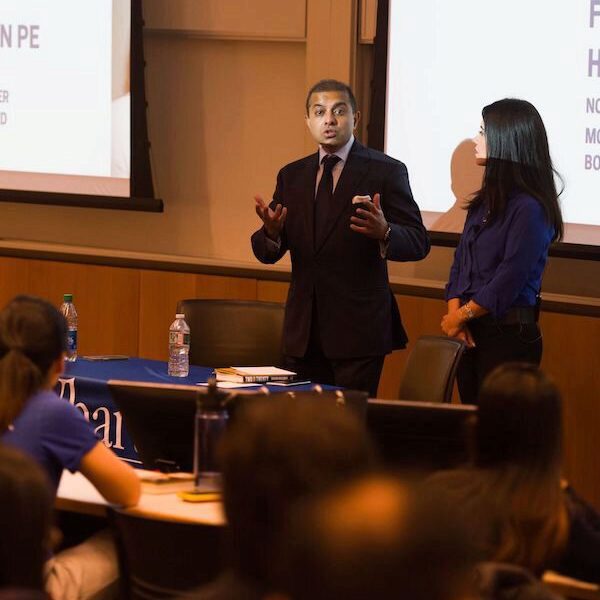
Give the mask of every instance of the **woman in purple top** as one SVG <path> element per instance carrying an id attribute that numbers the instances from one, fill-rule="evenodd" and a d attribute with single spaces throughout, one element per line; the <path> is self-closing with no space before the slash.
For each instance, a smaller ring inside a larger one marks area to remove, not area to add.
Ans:
<path id="1" fill-rule="evenodd" d="M 96 438 L 92 427 L 77 408 L 57 396 L 53 390 L 63 369 L 66 346 L 66 324 L 64 318 L 56 308 L 42 299 L 19 295 L 0 312 L 0 443 L 15 447 L 31 456 L 42 468 L 51 484 L 51 491 L 55 494 L 64 468 L 82 473 L 98 490 L 108 502 L 128 506 L 136 505 L 141 489 L 139 479 L 131 467 L 121 461 Z M 76 547 L 60 553 L 46 563 L 46 589 L 53 597 L 66 599 L 91 597 L 100 590 L 112 584 L 117 574 L 114 546 L 106 534 L 100 534 Z"/>
<path id="2" fill-rule="evenodd" d="M 476 161 L 485 166 L 482 186 L 469 203 L 465 227 L 455 254 L 446 290 L 448 311 L 440 324 L 445 335 L 463 340 L 468 345 L 458 369 L 458 384 L 462 403 L 475 404 L 484 377 L 500 364 L 510 361 L 523 361 L 539 365 L 542 353 L 542 336 L 538 325 L 539 299 L 542 277 L 551 242 L 562 239 L 563 224 L 555 180 L 556 173 L 551 161 L 545 127 L 536 108 L 526 100 L 504 99 L 486 106 L 482 112 L 482 123 L 479 134 L 474 138 Z"/>

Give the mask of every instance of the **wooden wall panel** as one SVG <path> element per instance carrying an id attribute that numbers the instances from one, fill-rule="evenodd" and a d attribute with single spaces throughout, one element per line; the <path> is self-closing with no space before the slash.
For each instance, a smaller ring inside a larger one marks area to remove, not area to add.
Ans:
<path id="1" fill-rule="evenodd" d="M 79 319 L 78 341 L 80 354 L 120 353 L 134 356 L 138 354 L 139 271 L 134 269 L 76 264 L 51 261 L 20 259 L 1 257 L 0 262 L 0 304 L 3 305 L 14 296 L 21 293 L 31 294 L 45 298 L 57 306 L 61 304 L 64 293 L 73 293 Z"/>
<path id="2" fill-rule="evenodd" d="M 3 306 L 16 295 L 22 293 L 29 293 L 28 280 L 29 282 L 29 267 L 30 261 L 27 259 L 22 259 L 7 257 L 0 257 L 0 306 Z"/>
<path id="3" fill-rule="evenodd" d="M 272 281 L 258 280 L 257 283 L 257 300 L 269 302 L 286 302 L 289 287 L 289 283 Z"/>
<path id="4" fill-rule="evenodd" d="M 140 273 L 139 339 L 139 356 L 146 358 L 164 360 L 168 359 L 168 331 L 170 323 L 174 320 L 178 300 L 196 297 L 196 276 L 192 274 L 143 270 Z"/>
<path id="5" fill-rule="evenodd" d="M 138 346 L 139 272 L 135 269 L 129 269 L 38 260 L 19 259 L 2 257 L 0 261 L 0 300 L 3 305 L 17 294 L 31 294 L 42 297 L 59 306 L 65 293 L 72 293 L 79 319 L 78 346 L 79 354 L 124 354 L 137 357 Z"/>
<path id="6" fill-rule="evenodd" d="M 377 13 L 377 0 L 361 0 L 360 7 L 359 42 L 363 44 L 372 44 L 376 35 Z"/>
<path id="7" fill-rule="evenodd" d="M 136 357 L 138 350 L 139 271 L 135 269 L 32 260 L 29 267 L 29 292 L 46 298 L 55 304 L 60 305 L 64 293 L 73 293 L 78 315 L 78 354 L 105 354 L 118 353 Z"/>
<path id="8" fill-rule="evenodd" d="M 235 0 L 144 0 L 143 6 L 146 25 L 148 29 L 179 31 L 209 37 L 245 39 L 304 40 L 306 32 L 306 0 L 285 0 L 285 4 L 278 0 L 253 0 L 242 2 Z"/>
<path id="9" fill-rule="evenodd" d="M 600 319 L 553 313 L 542 313 L 541 323 L 544 339 L 544 349 L 542 368 L 554 379 L 562 393 L 563 399 L 565 458 L 565 475 L 584 498 L 591 499 L 600 510 L 600 482 L 596 460 L 600 430 Z"/>
<path id="10" fill-rule="evenodd" d="M 196 275 L 196 286 L 195 297 L 209 299 L 228 299 L 251 300 L 256 300 L 257 296 L 257 283 L 255 278 L 242 278 L 201 274 L 203 275 Z"/>

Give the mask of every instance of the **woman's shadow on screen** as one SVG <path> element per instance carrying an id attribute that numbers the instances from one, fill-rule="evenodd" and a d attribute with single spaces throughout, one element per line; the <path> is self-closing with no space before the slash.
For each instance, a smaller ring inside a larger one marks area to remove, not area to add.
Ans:
<path id="1" fill-rule="evenodd" d="M 472 197 L 481 188 L 483 173 L 483 167 L 477 164 L 475 160 L 474 144 L 472 140 L 466 139 L 459 143 L 452 154 L 450 166 L 451 180 L 451 189 L 455 198 L 455 203 L 451 208 L 436 219 L 430 229 L 437 231 L 457 233 L 462 232 L 466 215 L 464 208 Z"/>

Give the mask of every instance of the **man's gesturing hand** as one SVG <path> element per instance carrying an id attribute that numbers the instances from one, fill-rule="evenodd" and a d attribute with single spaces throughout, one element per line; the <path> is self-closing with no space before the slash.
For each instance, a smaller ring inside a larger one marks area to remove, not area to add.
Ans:
<path id="1" fill-rule="evenodd" d="M 373 198 L 373 202 L 364 202 L 363 205 L 367 208 L 357 208 L 356 213 L 357 216 L 352 216 L 350 228 L 355 231 L 377 240 L 383 240 L 388 228 L 388 224 L 381 209 L 380 198 L 380 194 L 376 193 Z"/>
<path id="2" fill-rule="evenodd" d="M 277 241 L 279 237 L 284 224 L 287 213 L 287 208 L 282 206 L 281 204 L 277 204 L 275 210 L 272 210 L 262 197 L 258 195 L 254 197 L 255 201 L 255 209 L 257 214 L 263 222 L 267 236 L 274 241 Z"/>

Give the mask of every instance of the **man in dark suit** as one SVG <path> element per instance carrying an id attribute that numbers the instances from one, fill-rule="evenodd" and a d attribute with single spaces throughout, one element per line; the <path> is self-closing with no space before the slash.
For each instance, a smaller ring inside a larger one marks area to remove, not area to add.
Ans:
<path id="1" fill-rule="evenodd" d="M 287 165 L 279 172 L 272 202 L 268 204 L 259 196 L 255 197 L 257 213 L 264 225 L 251 237 L 254 254 L 262 263 L 276 263 L 289 249 L 292 262 L 292 276 L 286 307 L 283 338 L 284 365 L 312 381 L 368 391 L 375 397 L 385 354 L 405 346 L 407 340 L 396 303 L 389 285 L 386 259 L 401 261 L 420 260 L 429 252 L 429 240 L 410 189 L 406 166 L 380 152 L 366 148 L 354 139 L 353 133 L 360 117 L 352 90 L 346 84 L 333 80 L 323 80 L 311 87 L 306 102 L 306 123 L 319 148 L 317 153 Z"/>

